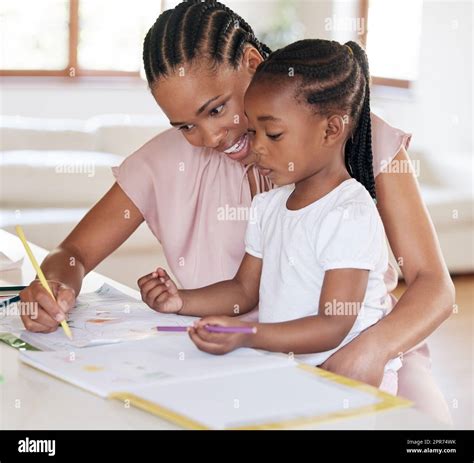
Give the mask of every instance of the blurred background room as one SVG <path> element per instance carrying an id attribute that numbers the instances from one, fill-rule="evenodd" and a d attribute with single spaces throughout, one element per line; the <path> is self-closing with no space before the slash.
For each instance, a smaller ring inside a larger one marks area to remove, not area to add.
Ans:
<path id="1" fill-rule="evenodd" d="M 142 70 L 142 44 L 145 34 L 161 11 L 176 6 L 177 0 L 0 0 L 0 101 L 1 109 L 0 132 L 0 227 L 12 232 L 15 224 L 22 224 L 30 241 L 49 250 L 58 245 L 92 205 L 109 189 L 114 180 L 110 169 L 155 135 L 168 128 L 169 124 L 147 89 Z M 274 49 L 303 38 L 321 38 L 341 41 L 354 40 L 366 45 L 372 76 L 372 110 L 392 125 L 413 134 L 409 149 L 422 194 L 435 226 L 445 259 L 456 286 L 457 296 L 453 315 L 430 339 L 435 375 L 450 406 L 456 427 L 473 428 L 474 241 L 473 202 L 473 5 L 471 1 L 399 0 L 252 0 L 223 1 L 252 25 L 258 38 Z M 134 288 L 137 278 L 166 263 L 159 244 L 144 223 L 121 248 L 99 265 L 96 270 Z M 396 295 L 404 291 L 402 277 Z"/>

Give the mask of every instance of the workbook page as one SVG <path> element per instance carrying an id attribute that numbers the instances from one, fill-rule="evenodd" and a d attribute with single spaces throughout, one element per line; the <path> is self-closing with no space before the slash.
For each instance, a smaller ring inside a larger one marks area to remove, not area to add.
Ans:
<path id="1" fill-rule="evenodd" d="M 105 284 L 95 292 L 82 294 L 78 297 L 76 306 L 71 312 L 67 321 L 73 336 L 72 340 L 68 339 L 60 326 L 54 333 L 34 333 L 23 330 L 20 335 L 22 339 L 40 350 L 67 350 L 128 341 L 146 339 L 157 335 L 156 325 L 189 326 L 197 317 L 190 317 L 173 314 L 161 314 L 148 307 L 145 303 L 125 294 L 109 285 Z"/>
<path id="2" fill-rule="evenodd" d="M 298 422 L 324 420 L 339 415 L 357 414 L 372 408 L 383 399 L 364 391 L 329 380 L 318 375 L 296 367 L 283 369 L 269 369 L 243 373 L 233 376 L 216 377 L 192 382 L 192 387 L 186 384 L 161 384 L 130 389 L 128 392 L 151 404 L 150 411 L 156 405 L 207 428 L 221 429 L 286 423 L 285 426 L 297 425 Z"/>
<path id="3" fill-rule="evenodd" d="M 218 356 L 199 351 L 186 333 L 159 333 L 158 336 L 145 340 L 93 347 L 71 351 L 40 352 L 26 351 L 22 352 L 20 357 L 23 362 L 99 395 L 105 396 L 118 391 L 126 391 L 139 385 L 149 384 L 172 383 L 199 378 L 203 379 L 219 376 L 235 375 L 247 371 L 294 366 L 295 362 L 285 355 L 268 353 L 246 348 L 238 349 L 226 355 Z"/>

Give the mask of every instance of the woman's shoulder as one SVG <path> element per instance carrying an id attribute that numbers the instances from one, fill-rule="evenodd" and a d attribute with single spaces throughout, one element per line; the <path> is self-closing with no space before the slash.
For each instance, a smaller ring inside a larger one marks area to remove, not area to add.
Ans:
<path id="1" fill-rule="evenodd" d="M 129 154 L 128 158 L 148 164 L 162 163 L 174 158 L 175 162 L 178 154 L 180 160 L 184 160 L 202 150 L 193 146 L 189 143 L 177 129 L 173 128 L 169 128 L 161 132 L 147 142 L 130 155 Z"/>
<path id="2" fill-rule="evenodd" d="M 376 176 L 387 168 L 388 165 L 397 154 L 403 146 L 407 150 L 412 136 L 412 135 L 402 130 L 392 126 L 381 117 L 371 112 L 372 140 L 373 164 L 374 176 Z"/>

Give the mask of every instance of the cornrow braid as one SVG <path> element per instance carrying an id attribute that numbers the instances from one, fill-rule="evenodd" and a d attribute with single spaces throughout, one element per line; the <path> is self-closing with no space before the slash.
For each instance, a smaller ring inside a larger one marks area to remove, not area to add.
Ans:
<path id="1" fill-rule="evenodd" d="M 361 67 L 365 80 L 365 94 L 358 123 L 355 129 L 353 136 L 346 144 L 346 166 L 348 163 L 353 171 L 353 175 L 364 184 L 373 198 L 376 199 L 375 184 L 373 169 L 372 136 L 371 127 L 370 92 L 370 80 L 369 65 L 366 53 L 357 43 L 351 41 L 344 44 L 351 49 L 357 61 Z"/>
<path id="2" fill-rule="evenodd" d="M 208 59 L 211 65 L 227 64 L 236 69 L 239 65 L 246 44 L 252 45 L 257 49 L 264 59 L 271 53 L 270 49 L 256 38 L 252 29 L 247 22 L 225 5 L 214 0 L 185 0 L 174 8 L 166 11 L 161 14 L 148 32 L 144 40 L 143 53 L 144 68 L 148 83 L 150 87 L 161 77 L 169 76 L 182 64 L 191 64 L 195 60 L 203 58 Z"/>
<path id="3" fill-rule="evenodd" d="M 350 41 L 343 45 L 335 41 L 315 39 L 306 39 L 294 43 L 272 53 L 257 69 L 253 82 L 262 79 L 280 82 L 284 77 L 293 76 L 297 79 L 296 98 L 313 107 L 316 113 L 328 114 L 334 111 L 342 111 L 350 117 L 351 135 L 345 143 L 345 163 L 349 174 L 363 184 L 375 201 L 376 197 L 373 169 L 370 108 L 370 77 L 367 57 L 365 52 L 357 43 Z"/>

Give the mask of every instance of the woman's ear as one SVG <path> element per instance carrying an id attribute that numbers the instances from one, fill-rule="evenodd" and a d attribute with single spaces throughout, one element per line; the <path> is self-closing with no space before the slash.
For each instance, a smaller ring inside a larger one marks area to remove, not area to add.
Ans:
<path id="1" fill-rule="evenodd" d="M 247 46 L 244 50 L 241 60 L 241 64 L 243 69 L 253 76 L 258 66 L 263 60 L 263 58 L 256 48 L 252 46 Z"/>
<path id="2" fill-rule="evenodd" d="M 347 116 L 342 116 L 337 114 L 328 117 L 326 123 L 324 140 L 326 144 L 331 144 L 339 142 L 345 139 L 347 134 L 346 132 L 349 130 L 349 126 Z"/>

